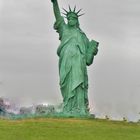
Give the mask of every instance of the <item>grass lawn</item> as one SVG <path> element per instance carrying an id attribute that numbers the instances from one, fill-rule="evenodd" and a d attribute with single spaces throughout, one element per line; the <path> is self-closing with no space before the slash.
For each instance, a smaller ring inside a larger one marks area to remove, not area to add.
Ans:
<path id="1" fill-rule="evenodd" d="M 15 120 L 0 120 L 0 140 L 140 140 L 140 124 L 136 123 L 119 122 L 115 121 L 100 120 L 94 119 L 52 119 L 48 118 L 44 119 L 39 118 L 37 119 Z"/>

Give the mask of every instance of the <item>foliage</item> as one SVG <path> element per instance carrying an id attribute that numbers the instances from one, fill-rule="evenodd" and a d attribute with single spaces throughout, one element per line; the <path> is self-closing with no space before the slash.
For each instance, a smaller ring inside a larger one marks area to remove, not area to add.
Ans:
<path id="1" fill-rule="evenodd" d="M 53 114 L 55 111 L 55 109 L 53 105 L 47 105 L 49 106 L 41 105 L 37 105 L 35 110 L 35 114 Z"/>
<path id="2" fill-rule="evenodd" d="M 3 99 L 4 98 L 0 98 L 0 116 L 3 115 L 5 115 L 6 111 L 6 106 Z"/>

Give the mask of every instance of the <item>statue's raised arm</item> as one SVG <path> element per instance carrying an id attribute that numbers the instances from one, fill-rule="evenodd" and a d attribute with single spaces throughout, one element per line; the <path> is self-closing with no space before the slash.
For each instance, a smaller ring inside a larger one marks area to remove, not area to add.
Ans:
<path id="1" fill-rule="evenodd" d="M 57 0 L 51 0 L 52 4 L 53 2 L 53 7 L 54 13 L 56 20 L 60 19 L 61 15 L 59 7 Z"/>

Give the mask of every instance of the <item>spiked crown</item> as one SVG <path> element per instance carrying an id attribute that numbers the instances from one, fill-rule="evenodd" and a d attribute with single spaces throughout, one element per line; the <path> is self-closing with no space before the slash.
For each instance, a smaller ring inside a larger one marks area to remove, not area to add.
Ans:
<path id="1" fill-rule="evenodd" d="M 78 19 L 78 17 L 82 16 L 83 15 L 85 14 L 78 14 L 80 13 L 82 9 L 81 9 L 76 12 L 76 5 L 73 10 L 72 10 L 70 6 L 69 7 L 69 11 L 67 11 L 67 10 L 63 8 L 63 9 L 65 12 L 66 13 L 62 13 L 66 16 L 67 20 L 69 17 L 74 17 Z"/>

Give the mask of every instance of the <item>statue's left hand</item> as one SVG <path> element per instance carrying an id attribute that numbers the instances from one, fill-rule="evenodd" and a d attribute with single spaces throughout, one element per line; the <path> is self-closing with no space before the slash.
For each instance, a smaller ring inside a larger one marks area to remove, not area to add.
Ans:
<path id="1" fill-rule="evenodd" d="M 96 46 L 94 49 L 94 55 L 97 55 L 98 51 L 98 48 Z"/>
<path id="2" fill-rule="evenodd" d="M 92 47 L 94 55 L 96 55 L 98 52 L 98 45 L 99 43 L 93 40 L 90 42 L 90 46 Z"/>

